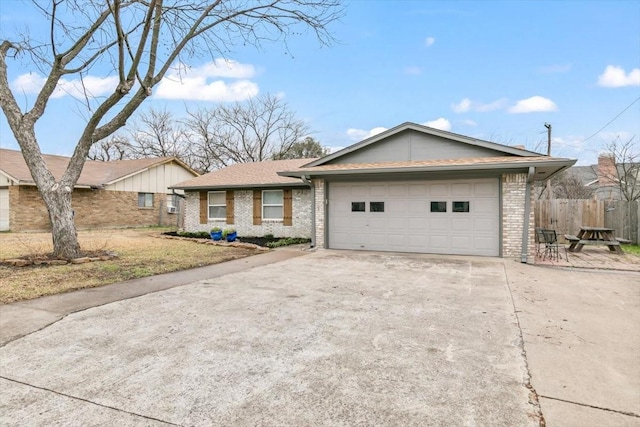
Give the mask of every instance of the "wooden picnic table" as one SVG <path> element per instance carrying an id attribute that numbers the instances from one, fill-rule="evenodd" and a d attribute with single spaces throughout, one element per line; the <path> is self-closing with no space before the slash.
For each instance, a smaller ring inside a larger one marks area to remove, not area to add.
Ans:
<path id="1" fill-rule="evenodd" d="M 614 229 L 603 227 L 597 227 L 581 226 L 577 236 L 565 235 L 565 239 L 571 242 L 568 250 L 571 252 L 580 252 L 585 245 L 606 245 L 611 252 L 615 252 L 618 254 L 624 254 L 619 241 L 614 237 Z"/>

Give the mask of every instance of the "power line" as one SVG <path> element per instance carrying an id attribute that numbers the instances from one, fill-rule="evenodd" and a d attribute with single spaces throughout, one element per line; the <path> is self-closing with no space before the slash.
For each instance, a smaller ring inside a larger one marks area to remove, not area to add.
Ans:
<path id="1" fill-rule="evenodd" d="M 626 107 L 618 114 L 612 119 L 603 126 L 597 131 L 587 138 L 579 143 L 583 143 L 595 136 L 609 125 L 619 117 L 625 112 L 634 104 L 640 100 L 640 97 L 638 97 Z"/>

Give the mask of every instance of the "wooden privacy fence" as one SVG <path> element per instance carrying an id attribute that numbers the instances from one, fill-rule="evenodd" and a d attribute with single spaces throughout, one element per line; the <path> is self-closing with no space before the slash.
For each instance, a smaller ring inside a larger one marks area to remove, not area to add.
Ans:
<path id="1" fill-rule="evenodd" d="M 622 201 L 608 201 L 580 199 L 555 199 L 551 200 L 537 200 L 535 204 L 535 227 L 555 229 L 559 236 L 566 234 L 577 235 L 580 226 L 607 227 L 615 230 L 615 236 L 631 240 L 636 245 L 640 240 L 640 229 L 639 225 L 640 217 L 640 203 L 636 201 L 632 202 Z"/>

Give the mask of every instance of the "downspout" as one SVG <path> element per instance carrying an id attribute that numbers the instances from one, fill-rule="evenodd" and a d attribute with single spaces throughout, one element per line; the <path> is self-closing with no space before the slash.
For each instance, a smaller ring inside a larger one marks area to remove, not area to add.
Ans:
<path id="1" fill-rule="evenodd" d="M 311 211 L 312 215 L 311 220 L 311 248 L 315 247 L 316 240 L 315 225 L 316 214 L 315 209 L 316 205 L 315 200 L 315 187 L 311 180 L 307 177 L 303 175 L 301 178 L 303 182 L 309 186 L 311 190 Z"/>
<path id="2" fill-rule="evenodd" d="M 525 208 L 523 228 L 521 260 L 522 263 L 527 263 L 528 258 L 527 251 L 528 253 L 529 225 L 529 219 L 531 208 L 531 185 L 533 176 L 535 172 L 535 168 L 530 166 L 527 178 L 525 194 Z"/>

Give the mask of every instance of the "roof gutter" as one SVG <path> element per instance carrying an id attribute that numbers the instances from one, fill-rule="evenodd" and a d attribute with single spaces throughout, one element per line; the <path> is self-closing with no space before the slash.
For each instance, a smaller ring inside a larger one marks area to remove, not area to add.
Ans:
<path id="1" fill-rule="evenodd" d="M 531 190 L 533 179 L 535 172 L 535 167 L 531 166 L 529 169 L 526 183 L 525 198 L 525 208 L 523 226 L 522 246 L 521 253 L 521 263 L 527 263 L 528 259 L 528 251 L 529 229 L 529 220 L 531 209 Z"/>
<path id="2" fill-rule="evenodd" d="M 331 175 L 354 174 L 391 173 L 424 172 L 450 171 L 471 170 L 497 170 L 522 169 L 534 167 L 555 166 L 560 165 L 562 171 L 575 163 L 575 160 L 567 160 L 563 159 L 555 161 L 551 160 L 547 161 L 531 162 L 523 162 L 507 164 L 477 164 L 455 165 L 429 166 L 403 167 L 388 167 L 361 169 L 347 169 L 313 170 L 311 167 L 309 170 L 287 171 L 277 172 L 280 176 L 301 178 L 303 175 L 307 176 L 312 175 L 316 176 Z"/>
<path id="3" fill-rule="evenodd" d="M 311 190 L 311 215 L 312 213 L 311 220 L 311 248 L 314 248 L 316 243 L 316 232 L 315 228 L 316 216 L 315 190 L 315 187 L 312 181 L 306 176 L 302 176 L 301 178 L 303 182 L 309 186 Z"/>

